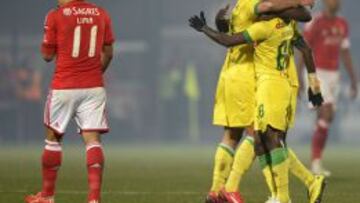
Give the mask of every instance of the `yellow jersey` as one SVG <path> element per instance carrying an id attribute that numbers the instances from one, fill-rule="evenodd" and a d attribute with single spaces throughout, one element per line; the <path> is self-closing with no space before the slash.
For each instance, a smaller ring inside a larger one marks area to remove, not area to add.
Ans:
<path id="1" fill-rule="evenodd" d="M 285 77 L 291 80 L 291 79 L 296 71 L 293 49 L 292 41 L 295 35 L 294 22 L 286 23 L 280 18 L 276 18 L 271 20 L 258 22 L 253 24 L 243 33 L 246 40 L 250 43 L 255 44 L 254 62 L 257 75 L 261 74 L 265 74 L 271 76 L 276 76 Z M 290 78 L 290 72 L 292 76 Z"/>
<path id="2" fill-rule="evenodd" d="M 233 10 L 231 16 L 230 21 L 230 25 L 229 34 L 234 34 L 239 33 L 247 29 L 251 25 L 253 24 L 257 16 L 256 10 L 259 0 L 239 0 Z M 253 63 L 253 58 L 254 50 L 253 45 L 241 45 L 230 48 L 227 53 L 227 61 L 224 67 L 225 70 L 233 65 L 231 64 L 244 64 Z"/>

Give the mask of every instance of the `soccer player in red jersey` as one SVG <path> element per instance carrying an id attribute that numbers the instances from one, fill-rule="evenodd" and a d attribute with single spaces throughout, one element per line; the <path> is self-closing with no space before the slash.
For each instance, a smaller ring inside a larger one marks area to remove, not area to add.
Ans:
<path id="1" fill-rule="evenodd" d="M 325 102 L 325 104 L 318 110 L 317 115 L 316 128 L 313 135 L 312 146 L 312 168 L 314 173 L 330 176 L 330 172 L 324 169 L 321 164 L 322 156 L 326 141 L 328 136 L 328 132 L 335 114 L 336 104 L 338 94 L 340 77 L 339 68 L 340 59 L 342 59 L 351 80 L 351 97 L 355 99 L 358 91 L 357 86 L 357 78 L 353 66 L 350 49 L 349 26 L 346 19 L 337 15 L 340 8 L 340 0 L 323 0 L 324 8 L 313 20 L 313 21 L 306 25 L 304 35 L 313 50 L 318 76 L 321 82 L 321 87 Z M 302 63 L 300 67 L 304 67 Z"/>
<path id="2" fill-rule="evenodd" d="M 80 133 L 86 145 L 87 166 L 89 191 L 88 198 L 88 203 L 99 203 L 101 196 L 101 188 L 104 158 L 100 135 L 108 131 L 108 125 L 105 112 L 106 98 L 106 93 L 104 88 L 103 75 L 110 63 L 113 55 L 113 45 L 114 39 L 110 17 L 104 9 L 83 0 L 58 0 L 58 8 L 51 10 L 46 17 L 44 38 L 42 44 L 42 54 L 45 61 L 50 62 L 56 58 L 56 67 L 50 90 L 47 99 L 44 115 L 44 123 L 46 127 L 46 135 L 45 146 L 42 157 L 42 191 L 35 195 L 30 195 L 25 198 L 25 203 L 54 203 L 55 186 L 58 171 L 61 165 L 62 155 L 61 141 L 70 120 L 74 117 Z"/>

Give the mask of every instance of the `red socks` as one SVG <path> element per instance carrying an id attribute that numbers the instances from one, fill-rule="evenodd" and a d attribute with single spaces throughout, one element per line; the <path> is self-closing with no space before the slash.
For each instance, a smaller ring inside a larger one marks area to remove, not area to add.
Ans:
<path id="1" fill-rule="evenodd" d="M 55 187 L 57 175 L 58 170 L 61 165 L 62 155 L 62 149 L 60 143 L 56 142 L 53 142 L 46 140 L 46 144 L 42 157 L 42 174 L 43 178 L 42 187 L 42 196 L 46 197 L 50 197 L 54 196 Z"/>
<path id="2" fill-rule="evenodd" d="M 62 149 L 60 143 L 48 141 L 46 139 L 46 145 L 42 157 L 42 173 L 43 177 L 42 196 L 45 197 L 53 197 L 55 192 L 55 188 L 57 175 L 58 170 L 61 165 L 62 155 Z M 101 197 L 102 171 L 103 173 L 104 159 L 103 151 L 101 145 L 101 144 L 96 142 L 91 144 L 87 145 L 87 161 L 88 177 L 89 193 L 88 198 L 89 202 L 93 201 L 95 202 L 99 202 Z"/>
<path id="3" fill-rule="evenodd" d="M 312 145 L 312 160 L 322 159 L 322 153 L 325 147 L 326 141 L 327 141 L 329 124 L 325 121 L 321 120 L 319 120 L 315 131 L 313 136 Z"/>
<path id="4" fill-rule="evenodd" d="M 87 160 L 88 178 L 89 192 L 88 196 L 88 200 L 89 202 L 94 201 L 100 201 L 101 197 L 101 193 L 102 175 L 104 163 L 104 156 L 101 144 L 96 142 L 91 144 L 87 145 Z"/>

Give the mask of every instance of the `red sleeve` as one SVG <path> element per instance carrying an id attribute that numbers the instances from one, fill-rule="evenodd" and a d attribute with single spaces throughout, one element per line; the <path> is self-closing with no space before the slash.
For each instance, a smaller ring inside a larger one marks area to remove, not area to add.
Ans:
<path id="1" fill-rule="evenodd" d="M 115 40 L 112 26 L 112 22 L 110 17 L 105 11 L 105 30 L 104 45 L 111 45 L 113 44 Z"/>
<path id="2" fill-rule="evenodd" d="M 44 33 L 43 40 L 41 48 L 43 48 L 41 50 L 43 54 L 52 54 L 56 52 L 56 45 L 57 47 L 56 40 L 56 32 L 57 34 L 56 27 L 56 10 L 51 10 L 46 17 L 44 25 Z"/>

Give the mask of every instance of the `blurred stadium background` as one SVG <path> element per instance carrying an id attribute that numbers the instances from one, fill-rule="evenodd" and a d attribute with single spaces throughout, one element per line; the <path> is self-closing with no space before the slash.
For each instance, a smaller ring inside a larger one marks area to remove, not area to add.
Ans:
<path id="1" fill-rule="evenodd" d="M 205 192 L 210 178 L 212 151 L 221 131 L 211 125 L 212 116 L 213 98 L 219 72 L 223 61 L 225 50 L 189 29 L 187 25 L 187 18 L 202 9 L 206 11 L 209 19 L 213 18 L 218 8 L 230 1 L 218 0 L 98 0 L 94 1 L 109 10 L 117 37 L 116 56 L 109 71 L 106 75 L 109 100 L 108 110 L 112 130 L 103 141 L 116 148 L 128 145 L 122 152 L 108 150 L 112 157 L 125 157 L 138 147 L 145 152 L 157 149 L 161 152 L 169 152 L 175 144 L 177 149 L 164 158 L 164 163 L 172 154 L 184 163 L 199 164 L 197 169 L 206 170 L 199 177 L 200 172 L 181 173 L 182 177 L 194 176 L 193 181 L 203 181 L 202 184 L 192 185 L 191 181 L 181 183 L 190 185 L 188 189 L 178 188 L 178 190 Z M 10 164 L 8 170 L 20 173 L 26 164 L 40 155 L 43 139 L 42 111 L 54 66 L 43 62 L 39 53 L 44 17 L 49 9 L 57 5 L 55 0 L 40 1 L 30 0 L 23 1 L 4 0 L 0 2 L 0 150 L 0 165 Z M 337 149 L 345 154 L 352 152 L 360 152 L 356 148 L 360 142 L 359 131 L 360 100 L 350 101 L 348 95 L 348 81 L 345 74 L 338 109 L 337 118 L 331 138 L 333 148 L 330 154 L 336 154 Z M 306 108 L 306 102 L 302 102 L 299 106 L 297 125 L 289 138 L 291 143 L 303 146 L 300 150 L 306 157 L 315 114 Z M 360 74 L 360 16 L 359 11 L 360 1 L 348 0 L 343 1 L 342 14 L 349 19 L 351 27 L 352 50 L 357 70 Z M 25 179 L 10 179 L 2 173 L 0 177 L 0 190 L 13 189 Z M 80 142 L 72 125 L 66 136 L 65 143 L 76 143 Z M 0 202 L 18 202 L 0 191 Z M 191 160 L 185 160 L 189 152 L 201 153 Z M 145 169 L 149 161 L 136 153 L 130 156 L 139 157 L 140 163 L 144 158 Z M 147 202 L 194 202 L 191 200 L 185 201 L 172 201 L 168 199 Z M 12 156 L 23 159 L 23 164 L 11 160 Z M 30 158 L 25 157 L 25 151 L 35 151 Z M 33 163 L 32 173 L 38 173 L 37 163 Z M 166 169 L 176 170 L 175 164 Z M 157 152 L 149 152 L 152 157 L 156 156 Z M 359 157 L 354 156 L 354 161 L 359 162 Z M 200 150 L 192 150 L 196 146 L 200 146 Z M 16 157 L 16 151 L 23 155 Z M 14 185 L 8 188 L 9 181 Z M 321 8 L 320 3 L 314 10 Z M 183 147 L 190 143 L 192 147 Z M 165 174 L 163 178 L 172 178 Z M 188 153 L 181 155 L 185 149 Z M 139 178 L 135 175 L 128 178 Z M 130 190 L 137 190 L 130 186 Z"/>
<path id="2" fill-rule="evenodd" d="M 180 141 L 207 142 L 216 138 L 220 130 L 211 126 L 213 97 L 219 71 L 223 61 L 225 50 L 189 29 L 187 25 L 187 18 L 203 8 L 211 20 L 218 8 L 227 2 L 222 0 L 198 0 L 194 1 L 158 0 L 147 1 L 141 0 L 101 0 L 96 2 L 108 9 L 112 16 L 117 39 L 115 60 L 106 76 L 109 96 L 109 113 L 112 130 L 105 140 L 134 141 L 148 141 L 152 142 L 165 141 Z M 17 143 L 21 145 L 41 140 L 42 134 L 42 109 L 54 65 L 44 63 L 39 54 L 39 45 L 41 41 L 44 17 L 49 9 L 55 6 L 55 1 L 17 1 L 3 0 L 1 4 L 0 19 L 1 24 L 0 37 L 0 110 L 1 132 L 0 143 Z M 347 99 L 347 81 L 345 77 L 339 110 L 338 122 L 334 136 L 337 141 L 352 141 L 360 138 L 357 134 L 360 130 L 356 116 L 360 113 L 359 100 L 353 103 Z M 359 68 L 360 45 L 360 16 L 357 12 L 359 1 L 343 1 L 342 14 L 350 20 L 355 63 Z M 312 125 L 311 112 L 302 105 L 299 110 L 296 134 L 296 140 L 308 140 Z"/>

